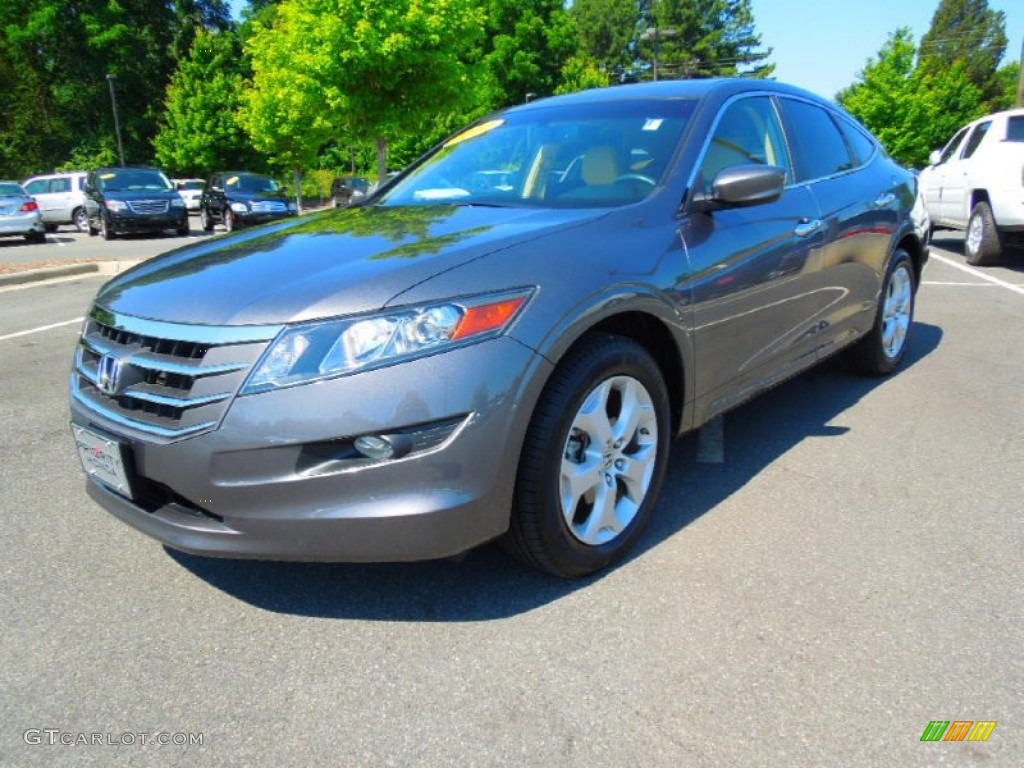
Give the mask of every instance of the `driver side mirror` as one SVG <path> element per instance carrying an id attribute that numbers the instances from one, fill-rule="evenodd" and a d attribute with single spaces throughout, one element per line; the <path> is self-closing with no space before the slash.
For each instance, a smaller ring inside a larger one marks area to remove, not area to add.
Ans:
<path id="1" fill-rule="evenodd" d="M 734 166 L 721 170 L 713 180 L 711 194 L 699 194 L 694 196 L 694 203 L 700 211 L 708 212 L 719 209 L 751 206 L 773 202 L 781 196 L 785 188 L 786 172 L 784 168 L 768 165 L 752 164 Z"/>
<path id="2" fill-rule="evenodd" d="M 933 166 L 940 164 L 941 160 L 941 153 L 939 150 L 935 150 L 930 153 L 929 158 L 929 164 Z"/>

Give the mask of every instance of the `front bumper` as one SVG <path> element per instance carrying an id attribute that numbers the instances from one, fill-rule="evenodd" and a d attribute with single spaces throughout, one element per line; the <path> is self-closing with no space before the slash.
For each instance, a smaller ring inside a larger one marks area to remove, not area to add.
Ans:
<path id="1" fill-rule="evenodd" d="M 88 494 L 116 517 L 173 548 L 201 555 L 282 560 L 335 561 L 400 561 L 430 559 L 459 554 L 506 531 L 519 450 L 533 404 L 550 369 L 549 362 L 514 340 L 503 337 L 439 355 L 338 379 L 236 398 L 218 428 L 198 436 L 167 442 L 113 422 L 72 398 L 72 422 L 116 437 L 126 445 L 127 464 L 136 499 L 132 501 L 89 479 Z M 396 460 L 375 462 L 357 457 L 343 449 L 355 436 L 432 428 L 441 423 L 446 431 L 440 443 Z"/>
<path id="2" fill-rule="evenodd" d="M 169 229 L 177 229 L 188 225 L 188 214 L 186 209 L 183 207 L 179 209 L 174 209 L 165 214 L 107 213 L 107 225 L 111 232 L 119 234 L 124 233 L 157 232 Z"/>
<path id="3" fill-rule="evenodd" d="M 294 211 L 274 212 L 256 212 L 248 211 L 244 213 L 238 212 L 234 212 L 235 217 L 240 225 L 250 226 L 275 221 L 298 215 Z"/>

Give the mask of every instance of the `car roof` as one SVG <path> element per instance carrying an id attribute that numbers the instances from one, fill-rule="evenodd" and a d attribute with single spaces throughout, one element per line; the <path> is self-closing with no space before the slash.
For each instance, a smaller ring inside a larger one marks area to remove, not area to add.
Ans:
<path id="1" fill-rule="evenodd" d="M 585 104 L 647 100 L 697 99 L 713 96 L 724 98 L 749 91 L 770 92 L 799 96 L 836 107 L 831 102 L 817 95 L 799 88 L 774 81 L 749 78 L 711 78 L 687 80 L 666 80 L 598 88 L 565 95 L 541 99 L 511 108 L 507 111 L 524 111 L 535 108 L 574 104 Z"/>

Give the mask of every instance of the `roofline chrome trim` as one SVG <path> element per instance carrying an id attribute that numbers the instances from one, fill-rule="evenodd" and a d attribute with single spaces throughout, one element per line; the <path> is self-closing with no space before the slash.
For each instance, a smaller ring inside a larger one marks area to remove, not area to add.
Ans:
<path id="1" fill-rule="evenodd" d="M 105 309 L 96 304 L 89 313 L 90 319 L 107 326 L 139 335 L 169 340 L 220 345 L 270 341 L 284 329 L 284 325 L 260 325 L 212 326 L 181 324 L 147 319 L 116 313 Z"/>

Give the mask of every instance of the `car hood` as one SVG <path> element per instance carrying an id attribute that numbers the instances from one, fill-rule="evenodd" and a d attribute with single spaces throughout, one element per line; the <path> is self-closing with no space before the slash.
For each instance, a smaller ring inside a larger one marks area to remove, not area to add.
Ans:
<path id="1" fill-rule="evenodd" d="M 279 324 L 377 310 L 398 294 L 423 281 L 475 259 L 602 217 L 604 210 L 548 210 L 436 205 L 405 207 L 368 206 L 333 210 L 216 238 L 153 258 L 107 283 L 96 298 L 99 305 L 113 312 L 162 321 L 209 325 Z"/>

